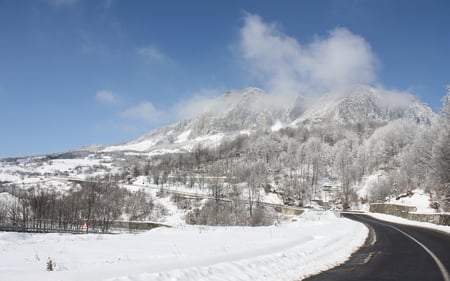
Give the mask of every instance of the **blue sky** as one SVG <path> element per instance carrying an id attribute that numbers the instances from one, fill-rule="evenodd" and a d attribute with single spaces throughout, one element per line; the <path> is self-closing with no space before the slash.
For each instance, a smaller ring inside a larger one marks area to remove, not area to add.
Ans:
<path id="1" fill-rule="evenodd" d="M 176 1 L 74 0 L 0 0 L 0 117 L 1 121 L 0 158 L 59 152 L 93 144 L 113 144 L 135 139 L 152 129 L 184 117 L 183 112 L 190 111 L 185 107 L 202 97 L 211 97 L 229 89 L 238 89 L 250 86 L 260 87 L 268 91 L 325 91 L 317 85 L 329 85 L 343 81 L 347 83 L 368 83 L 399 91 L 409 91 L 438 111 L 447 86 L 450 82 L 450 0 L 427 1 L 399 0 L 357 1 Z M 339 64 L 329 65 L 322 57 L 339 58 Z M 341 76 L 329 75 L 328 69 L 343 69 Z"/>

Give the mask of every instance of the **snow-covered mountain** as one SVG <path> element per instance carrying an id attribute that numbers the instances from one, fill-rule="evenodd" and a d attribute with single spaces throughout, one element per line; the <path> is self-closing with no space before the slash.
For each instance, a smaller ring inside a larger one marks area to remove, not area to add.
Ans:
<path id="1" fill-rule="evenodd" d="M 321 98 L 310 106 L 294 123 L 297 126 L 305 125 L 312 126 L 327 123 L 336 123 L 342 125 L 368 124 L 372 123 L 382 125 L 391 121 L 404 118 L 413 120 L 419 124 L 430 125 L 435 116 L 430 107 L 422 103 L 415 97 L 409 94 L 393 92 L 361 85 L 357 85 L 347 91 L 330 94 Z"/>
<path id="2" fill-rule="evenodd" d="M 215 146 L 224 139 L 231 139 L 242 134 L 249 134 L 258 131 L 265 131 L 278 128 L 281 124 L 288 123 L 295 109 L 298 113 L 300 111 L 295 105 L 290 108 L 281 106 L 274 106 L 272 102 L 274 98 L 258 88 L 247 88 L 239 91 L 230 91 L 217 98 L 197 116 L 188 120 L 184 120 L 172 125 L 154 130 L 135 141 L 115 146 L 105 148 L 106 152 L 115 151 L 131 150 L 140 151 L 148 151 L 157 150 L 163 153 L 166 151 L 189 150 L 197 144 L 207 147 Z M 294 115 L 295 118 L 300 115 Z"/>
<path id="3" fill-rule="evenodd" d="M 287 126 L 292 127 L 306 126 L 310 128 L 316 126 L 333 123 L 338 125 L 373 124 L 382 125 L 394 120 L 404 118 L 411 119 L 420 124 L 429 125 L 435 117 L 430 107 L 422 103 L 412 95 L 397 93 L 362 85 L 358 85 L 347 90 L 328 94 L 313 101 L 300 97 L 282 100 L 277 96 L 268 94 L 258 88 L 247 88 L 242 90 L 228 92 L 217 98 L 197 116 L 166 127 L 156 129 L 134 141 L 119 145 L 107 147 L 103 150 L 107 152 L 118 151 L 131 151 L 161 153 L 180 151 L 188 151 L 198 145 L 205 147 L 212 147 L 217 145 L 225 139 L 232 139 L 240 135 L 264 131 L 275 131 Z"/>

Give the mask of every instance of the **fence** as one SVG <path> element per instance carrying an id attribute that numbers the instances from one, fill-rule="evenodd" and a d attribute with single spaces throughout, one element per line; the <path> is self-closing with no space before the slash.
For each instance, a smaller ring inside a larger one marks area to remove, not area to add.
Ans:
<path id="1" fill-rule="evenodd" d="M 111 234 L 118 230 L 120 231 L 124 230 L 132 232 L 143 231 L 149 230 L 158 227 L 170 227 L 172 226 L 156 222 L 125 221 L 111 221 L 110 223 L 111 227 L 107 231 L 103 231 L 99 228 L 89 228 L 89 231 L 83 230 L 82 227 L 76 228 L 68 228 L 50 227 L 28 226 L 27 227 L 16 225 L 0 225 L 0 231 L 9 232 L 15 232 L 38 233 L 66 233 L 75 234 L 98 233 Z"/>
<path id="2" fill-rule="evenodd" d="M 87 232 L 79 230 L 71 229 L 67 229 L 51 228 L 35 227 L 31 227 L 11 226 L 0 226 L 0 231 L 7 232 L 16 232 L 37 233 L 61 233 L 82 234 Z"/>

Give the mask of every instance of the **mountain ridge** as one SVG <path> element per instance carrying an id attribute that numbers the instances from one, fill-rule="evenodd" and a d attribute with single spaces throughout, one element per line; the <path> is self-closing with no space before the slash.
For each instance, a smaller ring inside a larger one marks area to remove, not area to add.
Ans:
<path id="1" fill-rule="evenodd" d="M 409 119 L 421 125 L 429 126 L 436 116 L 428 105 L 420 102 L 414 95 L 394 92 L 363 85 L 356 85 L 346 90 L 327 94 L 320 97 L 314 102 L 301 96 L 297 96 L 293 99 L 283 101 L 284 97 L 269 94 L 258 88 L 247 88 L 235 91 L 228 91 L 215 99 L 211 104 L 195 117 L 179 121 L 174 124 L 164 127 L 155 129 L 134 141 L 128 142 L 120 145 L 108 146 L 102 150 L 106 152 L 123 151 L 152 152 L 160 150 L 157 154 L 169 152 L 191 151 L 195 146 L 212 147 L 216 146 L 225 139 L 231 140 L 240 135 L 248 135 L 260 131 L 267 132 L 276 131 L 284 127 L 298 128 L 303 126 L 308 128 L 333 124 L 340 126 L 351 126 L 361 123 L 373 124 L 380 126 L 398 119 Z"/>

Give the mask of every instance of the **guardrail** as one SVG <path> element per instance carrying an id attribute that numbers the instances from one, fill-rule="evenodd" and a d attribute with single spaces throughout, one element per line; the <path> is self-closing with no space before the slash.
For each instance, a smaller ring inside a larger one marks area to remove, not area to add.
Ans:
<path id="1" fill-rule="evenodd" d="M 95 229 L 91 229 L 87 231 L 79 229 L 50 228 L 44 227 L 24 227 L 20 226 L 8 225 L 0 226 L 0 231 L 7 232 L 14 232 L 37 233 L 60 233 L 79 234 L 96 233 L 111 234 L 115 232 L 113 230 L 142 231 L 148 230 L 159 227 L 173 227 L 167 224 L 157 222 L 143 221 L 111 221 L 111 230 L 109 231 L 105 232 L 101 232 Z"/>

